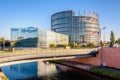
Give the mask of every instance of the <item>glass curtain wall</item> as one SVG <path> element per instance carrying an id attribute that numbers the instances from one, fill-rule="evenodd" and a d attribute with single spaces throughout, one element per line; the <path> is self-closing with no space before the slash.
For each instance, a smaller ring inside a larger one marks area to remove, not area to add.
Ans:
<path id="1" fill-rule="evenodd" d="M 56 32 L 61 33 L 68 35 L 69 35 L 70 41 L 70 42 L 83 43 L 94 43 L 98 44 L 100 41 L 100 30 L 99 25 L 98 14 L 93 12 L 88 13 L 88 15 L 81 15 L 75 16 L 75 13 L 71 10 L 67 10 L 69 11 L 64 11 L 56 13 L 51 16 L 51 30 Z"/>
<path id="2" fill-rule="evenodd" d="M 51 31 L 43 29 L 39 29 L 38 43 L 38 47 L 47 47 L 47 49 L 50 45 L 51 44 L 57 45 L 58 44 L 68 44 L 69 42 L 69 37 L 66 35 L 58 33 Z"/>
<path id="3" fill-rule="evenodd" d="M 24 28 L 19 28 L 15 29 L 17 28 L 12 28 L 11 31 L 11 37 L 12 35 L 11 40 L 17 41 L 16 42 L 15 46 L 18 47 L 36 47 L 38 43 L 37 44 L 38 40 L 38 28 L 32 27 L 28 27 Z"/>

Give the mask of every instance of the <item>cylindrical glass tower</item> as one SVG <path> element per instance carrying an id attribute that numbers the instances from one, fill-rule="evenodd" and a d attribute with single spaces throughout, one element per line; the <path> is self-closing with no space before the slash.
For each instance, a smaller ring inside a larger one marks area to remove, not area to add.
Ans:
<path id="1" fill-rule="evenodd" d="M 64 11 L 56 13 L 51 16 L 51 30 L 57 32 L 64 34 L 65 34 L 69 35 L 70 41 L 70 42 L 83 43 L 93 43 L 98 44 L 100 41 L 100 33 L 99 22 L 99 18 L 97 13 L 89 11 L 89 12 L 84 11 L 84 15 L 80 15 L 80 11 L 78 16 L 75 16 L 75 13 L 71 10 L 67 10 L 69 11 Z"/>

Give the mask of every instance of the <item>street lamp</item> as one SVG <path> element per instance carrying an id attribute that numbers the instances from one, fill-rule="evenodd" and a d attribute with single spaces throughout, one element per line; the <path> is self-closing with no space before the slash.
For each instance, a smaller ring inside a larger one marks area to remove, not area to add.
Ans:
<path id="1" fill-rule="evenodd" d="M 105 43 L 105 31 L 106 27 L 101 28 L 103 29 L 104 33 L 103 39 Z"/>

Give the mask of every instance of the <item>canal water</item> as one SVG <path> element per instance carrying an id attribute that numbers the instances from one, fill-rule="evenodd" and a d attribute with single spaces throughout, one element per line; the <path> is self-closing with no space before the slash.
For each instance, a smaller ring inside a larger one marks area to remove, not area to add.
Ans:
<path id="1" fill-rule="evenodd" d="M 43 62 L 39 61 L 41 62 L 32 62 L 28 63 L 18 64 L 7 66 L 1 68 L 5 74 L 9 79 L 10 80 L 112 80 L 114 79 L 110 79 L 103 77 L 92 74 L 83 70 L 77 69 L 62 65 L 58 64 L 55 64 L 47 62 Z"/>

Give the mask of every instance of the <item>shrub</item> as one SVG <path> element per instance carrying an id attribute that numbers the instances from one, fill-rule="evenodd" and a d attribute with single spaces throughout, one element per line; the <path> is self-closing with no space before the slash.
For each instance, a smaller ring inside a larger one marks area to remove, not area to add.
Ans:
<path id="1" fill-rule="evenodd" d="M 76 43 L 73 42 L 68 45 L 72 47 L 70 48 L 75 48 Z"/>
<path id="2" fill-rule="evenodd" d="M 80 44 L 78 44 L 74 46 L 76 47 L 74 48 L 80 48 Z"/>
<path id="3" fill-rule="evenodd" d="M 102 45 L 107 46 L 110 44 L 105 43 Z"/>
<path id="4" fill-rule="evenodd" d="M 50 48 L 55 48 L 57 46 L 54 44 L 50 44 L 50 46 L 49 44 Z"/>
<path id="5" fill-rule="evenodd" d="M 74 43 L 75 42 L 71 43 L 68 45 L 72 47 L 70 48 L 80 48 L 80 44 Z"/>
<path id="6" fill-rule="evenodd" d="M 66 45 L 64 44 L 57 44 L 56 47 L 66 47 Z"/>
<path id="7" fill-rule="evenodd" d="M 92 48 L 96 46 L 94 43 L 89 43 L 88 45 L 87 43 L 87 47 L 91 47 Z"/>

